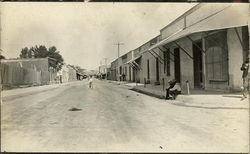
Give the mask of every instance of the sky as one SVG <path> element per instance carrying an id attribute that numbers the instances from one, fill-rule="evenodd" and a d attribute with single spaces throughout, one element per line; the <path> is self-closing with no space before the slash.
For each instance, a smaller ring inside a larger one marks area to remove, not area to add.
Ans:
<path id="1" fill-rule="evenodd" d="M 104 58 L 107 58 L 107 63 L 109 63 L 118 57 L 116 42 L 121 42 L 125 44 L 120 47 L 120 56 L 135 49 L 160 34 L 160 30 L 172 21 L 196 4 L 194 3 L 110 3 L 69 3 L 71 2 L 61 3 L 32 2 L 24 3 L 9 3 L 5 2 L 1 4 L 1 46 L 2 54 L 7 58 L 17 58 L 22 48 L 38 45 L 45 45 L 46 47 L 55 46 L 63 57 L 67 64 L 76 65 L 86 69 L 97 69 L 99 65 L 105 63 Z"/>

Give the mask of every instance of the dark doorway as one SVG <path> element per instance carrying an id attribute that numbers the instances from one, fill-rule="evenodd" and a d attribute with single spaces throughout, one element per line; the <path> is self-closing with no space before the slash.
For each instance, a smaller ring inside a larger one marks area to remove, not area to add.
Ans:
<path id="1" fill-rule="evenodd" d="M 131 66 L 129 66 L 129 81 L 131 81 Z"/>
<path id="2" fill-rule="evenodd" d="M 193 60 L 194 76 L 194 87 L 197 88 L 202 88 L 203 78 L 203 68 L 202 51 L 202 41 L 200 40 L 193 43 Z"/>
<path id="3" fill-rule="evenodd" d="M 159 81 L 159 60 L 160 59 L 156 58 L 156 81 Z"/>
<path id="4" fill-rule="evenodd" d="M 175 48 L 174 51 L 174 67 L 175 75 L 175 79 L 179 84 L 181 80 L 181 72 L 180 68 L 181 70 L 180 65 L 180 52 L 179 48 Z"/>
<path id="5" fill-rule="evenodd" d="M 150 67 L 149 60 L 147 60 L 147 79 L 150 80 Z"/>
<path id="6" fill-rule="evenodd" d="M 136 68 L 132 69 L 132 73 L 133 73 L 132 77 L 132 81 L 135 82 L 135 69 Z"/>

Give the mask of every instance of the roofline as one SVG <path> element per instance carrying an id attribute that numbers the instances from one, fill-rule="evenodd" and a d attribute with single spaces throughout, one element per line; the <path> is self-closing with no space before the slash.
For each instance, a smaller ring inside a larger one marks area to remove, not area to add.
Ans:
<path id="1" fill-rule="evenodd" d="M 120 58 L 124 56 L 133 51 L 135 50 L 132 50 L 128 51 L 128 52 L 124 54 L 119 57 Z M 117 57 L 117 59 L 118 59 L 118 58 Z"/>
<path id="2" fill-rule="evenodd" d="M 45 57 L 47 58 L 22 58 L 8 59 L 2 59 L 2 61 L 23 61 L 32 60 L 30 61 L 42 60 L 49 59 L 49 57 Z M 53 59 L 52 58 L 52 60 L 53 60 Z"/>
<path id="3" fill-rule="evenodd" d="M 134 50 L 138 49 L 143 46 L 145 45 L 154 39 L 161 36 L 161 34 L 160 34 L 156 36 L 146 42 L 140 46 L 135 49 Z"/>
<path id="4" fill-rule="evenodd" d="M 185 16 L 193 12 L 197 9 L 201 7 L 202 4 L 203 6 L 203 3 L 199 3 L 197 4 L 188 10 L 178 17 L 171 22 L 167 25 L 161 29 L 160 28 L 160 32 L 161 32 L 167 28 L 175 23 L 180 20 Z"/>

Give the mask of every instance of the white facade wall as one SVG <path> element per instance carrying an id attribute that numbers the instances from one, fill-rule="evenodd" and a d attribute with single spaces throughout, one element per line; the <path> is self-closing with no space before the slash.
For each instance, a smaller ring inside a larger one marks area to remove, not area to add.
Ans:
<path id="1" fill-rule="evenodd" d="M 235 90 L 239 90 L 243 83 L 242 82 L 242 72 L 240 69 L 242 65 L 243 61 L 243 50 L 237 35 L 234 29 L 228 29 L 227 34 L 228 51 L 229 61 L 229 73 L 230 87 Z M 242 33 L 241 28 L 237 28 L 238 31 L 241 38 L 242 40 Z"/>

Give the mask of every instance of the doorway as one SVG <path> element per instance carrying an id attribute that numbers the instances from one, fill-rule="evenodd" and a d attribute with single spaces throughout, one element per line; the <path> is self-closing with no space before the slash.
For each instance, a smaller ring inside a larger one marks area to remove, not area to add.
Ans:
<path id="1" fill-rule="evenodd" d="M 180 68 L 181 70 L 180 65 L 180 52 L 179 48 L 175 48 L 174 51 L 174 65 L 175 77 L 175 81 L 176 79 L 177 83 L 180 83 L 181 79 L 181 72 Z"/>
<path id="2" fill-rule="evenodd" d="M 203 65 L 202 50 L 201 51 L 202 47 L 202 41 L 200 40 L 195 42 L 194 42 L 192 46 L 193 50 L 193 67 L 194 71 L 193 69 L 194 75 L 194 88 L 202 88 L 203 82 Z"/>
<path id="3" fill-rule="evenodd" d="M 156 58 L 156 81 L 159 81 L 159 60 L 160 59 Z"/>

